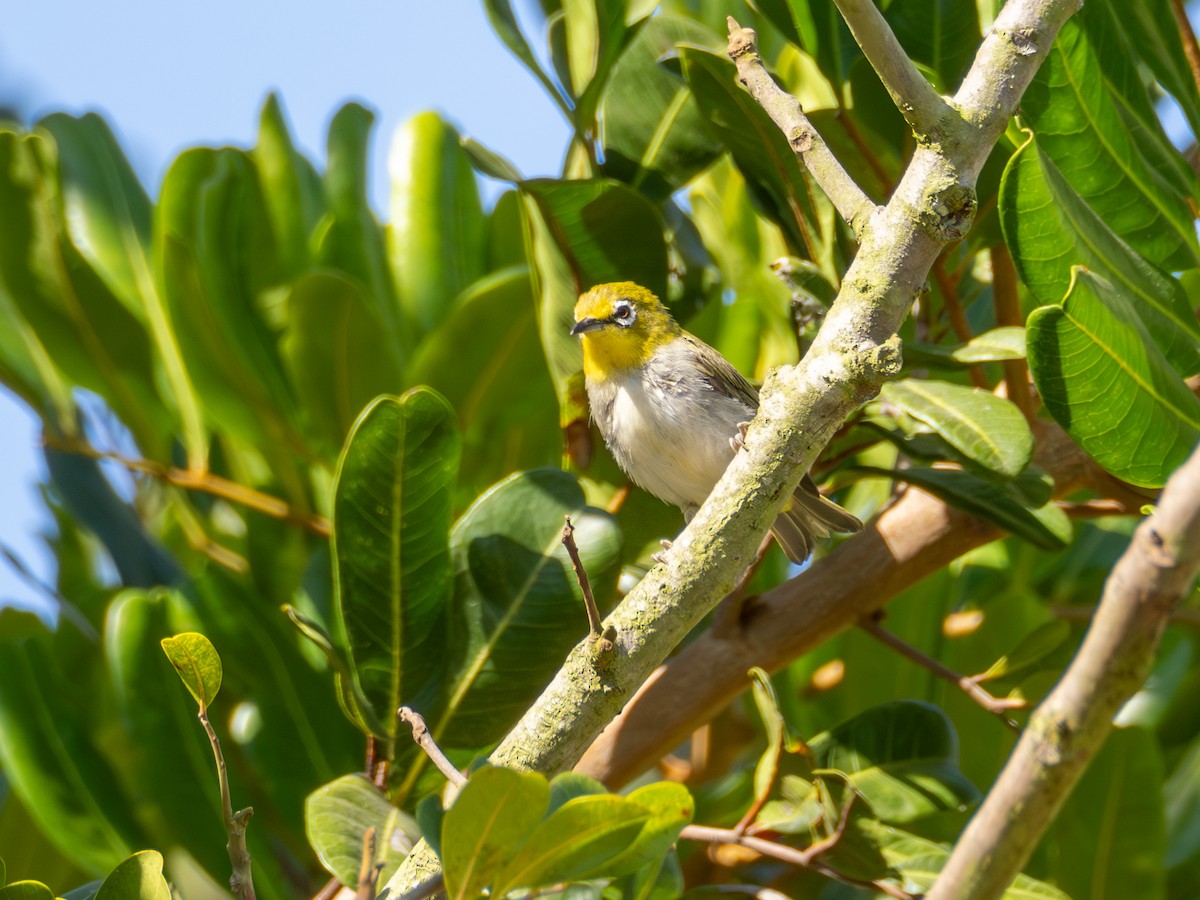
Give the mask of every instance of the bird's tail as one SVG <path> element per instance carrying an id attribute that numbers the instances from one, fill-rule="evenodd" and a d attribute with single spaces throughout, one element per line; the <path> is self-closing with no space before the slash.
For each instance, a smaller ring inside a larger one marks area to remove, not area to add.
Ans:
<path id="1" fill-rule="evenodd" d="M 794 493 L 790 505 L 776 520 L 771 530 L 775 538 L 792 562 L 801 563 L 810 555 L 816 539 L 829 537 L 832 533 L 856 533 L 862 530 L 862 521 L 821 494 L 810 477 L 806 474 Z"/>

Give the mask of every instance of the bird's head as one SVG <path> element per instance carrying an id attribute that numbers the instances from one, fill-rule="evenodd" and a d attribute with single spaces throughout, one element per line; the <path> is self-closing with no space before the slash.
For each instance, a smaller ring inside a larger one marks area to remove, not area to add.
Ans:
<path id="1" fill-rule="evenodd" d="M 570 334 L 582 336 L 585 375 L 592 380 L 602 380 L 625 370 L 638 368 L 648 361 L 658 348 L 676 339 L 683 332 L 663 304 L 651 291 L 632 282 L 601 284 L 581 295 L 575 307 L 575 322 Z"/>

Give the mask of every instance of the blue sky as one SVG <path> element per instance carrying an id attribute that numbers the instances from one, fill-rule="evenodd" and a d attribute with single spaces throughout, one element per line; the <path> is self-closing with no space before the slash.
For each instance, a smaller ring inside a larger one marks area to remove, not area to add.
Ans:
<path id="1" fill-rule="evenodd" d="M 27 120 L 56 110 L 102 112 L 117 133 L 144 183 L 154 196 L 171 159 L 189 145 L 252 144 L 260 104 L 271 89 L 280 92 L 300 147 L 323 162 L 326 125 L 336 109 L 350 98 L 366 104 L 378 114 L 373 151 L 373 201 L 386 218 L 386 155 L 391 132 L 413 113 L 435 107 L 466 132 L 511 159 L 528 175 L 556 173 L 569 132 L 552 102 L 492 33 L 479 0 L 345 0 L 337 4 L 312 0 L 210 0 L 202 5 L 143 0 L 42 0 L 7 4 L 0 26 L 0 101 L 15 101 Z M 37 535 L 49 525 L 35 486 L 42 474 L 35 418 L 6 390 L 0 387 L 0 543 L 18 553 L 42 578 L 52 578 L 52 567 Z M 0 602 L 46 609 L 46 600 L 0 560 Z"/>

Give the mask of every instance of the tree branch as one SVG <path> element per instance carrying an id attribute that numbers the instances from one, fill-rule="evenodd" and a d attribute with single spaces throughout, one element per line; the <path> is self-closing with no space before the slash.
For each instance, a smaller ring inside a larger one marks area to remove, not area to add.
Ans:
<path id="1" fill-rule="evenodd" d="M 743 28 L 730 16 L 728 21 L 729 33 L 728 55 L 735 61 L 739 79 L 754 99 L 768 114 L 784 134 L 793 150 L 800 158 L 846 222 L 859 234 L 875 206 L 837 159 L 806 116 L 798 100 L 778 85 L 768 71 L 758 53 L 756 32 L 752 29 Z"/>
<path id="2" fill-rule="evenodd" d="M 834 0 L 855 39 L 919 142 L 939 139 L 940 122 L 952 121 L 953 111 L 909 58 L 876 5 L 870 0 Z"/>
<path id="3" fill-rule="evenodd" d="M 981 900 L 999 897 L 1023 867 L 1033 849 L 1110 731 L 1115 712 L 1145 682 L 1162 632 L 1178 600 L 1189 590 L 1200 568 L 1200 453 L 1199 449 L 1168 481 L 1155 512 L 1138 527 L 1131 543 L 1108 578 L 1097 613 L 1081 647 L 1057 686 L 1036 710 L 1004 770 L 960 838 L 927 898 L 934 900 L 968 897 Z"/>
<path id="4" fill-rule="evenodd" d="M 810 350 L 797 366 L 780 369 L 767 378 L 742 452 L 736 454 L 721 480 L 664 557 L 610 614 L 606 624 L 616 629 L 616 647 L 604 666 L 597 666 L 590 641 L 579 643 L 544 692 L 489 758 L 491 763 L 553 774 L 570 768 L 684 636 L 731 590 L 759 543 L 829 439 L 862 402 L 876 395 L 884 380 L 900 369 L 900 343 L 896 335 L 944 244 L 965 234 L 976 210 L 973 184 L 1060 27 L 1078 6 L 1078 0 L 1008 0 L 954 101 L 962 117 L 945 142 L 919 146 L 887 205 L 855 222 L 861 236 L 859 250 Z M 438 870 L 433 851 L 421 844 L 404 862 L 383 893 L 393 897 L 426 880 Z M 874 207 L 860 199 L 849 208 L 850 217 Z M 874 532 L 885 560 L 890 550 Z M 851 181 L 849 195 L 866 197 Z"/>

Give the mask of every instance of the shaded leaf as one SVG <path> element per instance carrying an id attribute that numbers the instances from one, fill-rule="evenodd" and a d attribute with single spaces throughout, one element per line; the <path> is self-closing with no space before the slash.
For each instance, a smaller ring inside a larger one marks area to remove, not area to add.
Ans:
<path id="1" fill-rule="evenodd" d="M 96 894 L 96 900 L 172 900 L 172 893 L 163 873 L 163 856 L 156 851 L 147 850 L 136 853 L 121 863 L 104 879 Z"/>
<path id="2" fill-rule="evenodd" d="M 363 853 L 363 836 L 368 828 L 376 828 L 377 861 L 385 864 L 379 876 L 382 883 L 391 877 L 415 841 L 417 834 L 417 821 L 392 805 L 378 789 L 361 775 L 347 775 L 314 790 L 305 800 L 305 825 L 308 838 L 323 866 L 344 885 L 352 887 L 357 884 Z"/>
<path id="3" fill-rule="evenodd" d="M 964 74 L 974 59 L 981 37 L 979 18 L 975 4 L 963 3 L 958 0 L 905 0 L 887 5 L 885 16 L 904 49 L 912 60 L 932 70 L 938 77 L 935 87 L 942 93 L 951 93 L 956 90 Z"/>

